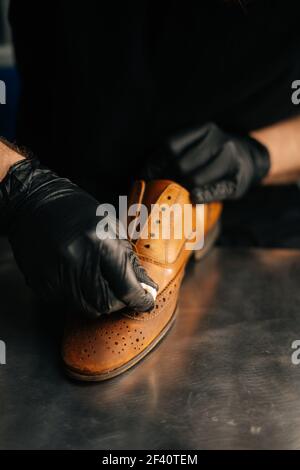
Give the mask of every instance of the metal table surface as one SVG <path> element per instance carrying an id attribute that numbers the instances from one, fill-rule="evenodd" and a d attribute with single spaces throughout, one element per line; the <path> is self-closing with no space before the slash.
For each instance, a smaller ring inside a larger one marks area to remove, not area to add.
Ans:
<path id="1" fill-rule="evenodd" d="M 190 263 L 181 291 L 180 312 L 177 322 L 163 342 L 143 362 L 122 376 L 100 384 L 80 384 L 66 379 L 60 367 L 59 349 L 63 325 L 63 313 L 50 311 L 41 306 L 27 288 L 14 262 L 6 241 L 2 239 L 0 243 L 0 339 L 6 342 L 7 364 L 0 366 L 0 449 L 233 449 L 300 449 L 300 367 L 291 363 L 292 342 L 300 338 L 300 251 L 268 250 L 214 249 L 201 263 Z"/>

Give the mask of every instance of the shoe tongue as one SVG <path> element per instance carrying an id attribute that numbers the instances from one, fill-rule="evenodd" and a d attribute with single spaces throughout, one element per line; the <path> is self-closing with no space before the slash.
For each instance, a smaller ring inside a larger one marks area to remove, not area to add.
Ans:
<path id="1" fill-rule="evenodd" d="M 134 204 L 144 204 L 149 212 L 150 213 L 151 208 L 151 204 L 155 204 L 163 192 L 170 184 L 175 184 L 169 180 L 154 180 L 147 183 L 143 180 L 139 180 L 134 183 L 132 190 L 129 196 L 129 205 Z"/>
<path id="2" fill-rule="evenodd" d="M 146 184 L 143 196 L 142 202 L 147 208 L 150 214 L 151 209 L 151 205 L 157 203 L 158 200 L 161 195 L 164 191 L 170 184 L 175 184 L 171 181 L 167 180 L 156 180 L 150 182 Z"/>
<path id="3" fill-rule="evenodd" d="M 144 203 L 147 207 L 151 208 L 151 204 L 155 204 L 160 196 L 164 191 L 170 184 L 174 184 L 173 181 L 165 180 L 154 180 L 147 183 L 146 184 L 144 180 L 135 181 L 129 196 L 129 204 L 137 204 Z"/>
<path id="4" fill-rule="evenodd" d="M 147 183 L 143 180 L 138 180 L 134 184 L 128 200 L 128 207 L 136 204 L 135 216 L 128 216 L 128 224 L 132 223 L 140 211 L 139 206 L 143 204 L 147 209 L 148 213 L 150 217 L 152 207 L 151 206 L 156 203 L 161 195 L 164 191 L 170 184 L 175 184 L 171 181 L 167 180 L 154 180 Z M 137 240 L 133 241 L 131 241 L 135 244 Z"/>

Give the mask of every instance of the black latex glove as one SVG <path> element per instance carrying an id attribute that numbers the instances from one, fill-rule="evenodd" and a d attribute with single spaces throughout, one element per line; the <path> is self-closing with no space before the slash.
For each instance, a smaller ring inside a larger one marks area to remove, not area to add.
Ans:
<path id="1" fill-rule="evenodd" d="M 248 136 L 235 136 L 227 134 L 214 124 L 210 123 L 199 128 L 191 130 L 168 139 L 158 152 L 150 161 L 145 173 L 146 179 L 166 178 L 174 180 L 186 187 L 190 192 L 195 203 L 207 203 L 213 201 L 241 198 L 251 186 L 257 183 L 269 172 L 270 160 L 267 149 L 256 140 Z"/>
<path id="2" fill-rule="evenodd" d="M 96 235 L 96 227 L 100 220 L 96 215 L 96 210 L 99 203 L 90 195 L 66 179 L 60 178 L 50 170 L 41 166 L 37 160 L 23 160 L 12 167 L 0 187 L 2 193 L 0 211 L 0 217 L 4 218 L 9 229 L 9 237 L 16 260 L 28 283 L 40 297 L 47 301 L 67 300 L 78 310 L 92 317 L 117 310 L 125 305 L 137 311 L 147 311 L 154 307 L 154 298 L 141 287 L 141 281 L 157 289 L 156 285 L 149 277 L 141 266 L 128 240 L 116 239 L 99 240 Z M 116 230 L 112 224 L 111 231 Z"/>

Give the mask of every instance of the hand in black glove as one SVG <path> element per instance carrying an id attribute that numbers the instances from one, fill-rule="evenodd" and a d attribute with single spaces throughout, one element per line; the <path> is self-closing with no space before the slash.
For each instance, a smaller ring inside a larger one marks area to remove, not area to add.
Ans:
<path id="1" fill-rule="evenodd" d="M 173 179 L 187 188 L 190 192 L 195 203 L 205 203 L 229 199 L 237 199 L 244 195 L 251 186 L 257 183 L 269 172 L 270 160 L 267 149 L 256 140 L 248 136 L 235 136 L 227 134 L 214 124 L 209 123 L 201 127 L 170 138 L 149 163 L 145 171 L 146 179 L 164 178 Z"/>
<path id="2" fill-rule="evenodd" d="M 99 204 L 94 198 L 66 179 L 60 178 L 50 170 L 43 167 L 36 160 L 22 160 L 11 168 L 0 186 L 0 204 L 1 218 L 5 218 L 9 228 L 9 238 L 18 264 L 30 286 L 45 300 L 66 300 L 72 303 L 74 307 L 92 317 L 118 310 L 125 305 L 137 311 L 147 311 L 154 307 L 154 298 L 141 287 L 141 282 L 157 288 L 156 284 L 149 278 L 140 264 L 128 240 L 108 238 L 102 241 L 96 237 L 96 227 L 100 220 L 96 215 L 96 210 Z M 117 229 L 113 224 L 108 228 L 112 232 Z"/>

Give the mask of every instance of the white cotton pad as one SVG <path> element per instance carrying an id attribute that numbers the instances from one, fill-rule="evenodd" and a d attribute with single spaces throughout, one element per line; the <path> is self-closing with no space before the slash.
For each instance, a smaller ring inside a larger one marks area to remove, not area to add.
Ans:
<path id="1" fill-rule="evenodd" d="M 141 283 L 141 285 L 144 289 L 147 292 L 151 294 L 154 300 L 156 300 L 157 294 L 157 293 L 156 289 L 144 283 Z"/>

